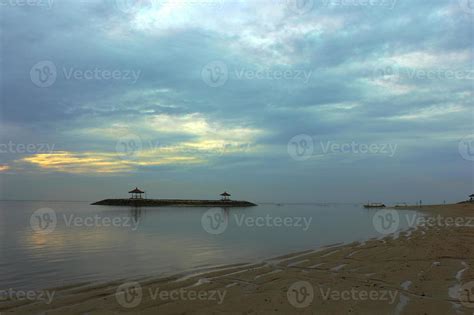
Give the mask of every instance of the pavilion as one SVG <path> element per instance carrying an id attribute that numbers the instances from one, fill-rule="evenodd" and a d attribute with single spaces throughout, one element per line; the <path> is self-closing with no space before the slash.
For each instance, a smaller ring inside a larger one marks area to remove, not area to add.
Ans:
<path id="1" fill-rule="evenodd" d="M 474 194 L 473 194 L 469 196 L 470 198 L 470 202 L 474 202 Z"/>
<path id="2" fill-rule="evenodd" d="M 219 195 L 222 196 L 221 200 L 224 201 L 230 201 L 230 198 L 228 198 L 232 195 L 226 192 L 223 193 Z"/>
<path id="3" fill-rule="evenodd" d="M 142 196 L 142 194 L 146 193 L 143 191 L 142 191 L 136 187 L 135 189 L 129 192 L 129 194 L 133 194 L 132 195 L 131 199 L 143 199 Z"/>

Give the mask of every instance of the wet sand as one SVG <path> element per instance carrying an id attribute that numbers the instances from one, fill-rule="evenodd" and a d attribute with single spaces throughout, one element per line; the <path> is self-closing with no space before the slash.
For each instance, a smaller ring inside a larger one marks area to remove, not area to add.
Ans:
<path id="1" fill-rule="evenodd" d="M 226 266 L 185 276 L 179 275 L 158 279 L 119 280 L 103 284 L 86 284 L 50 289 L 55 294 L 51 304 L 41 301 L 12 301 L 0 302 L 1 314 L 109 314 L 182 314 L 186 313 L 201 314 L 273 314 L 473 314 L 474 310 L 474 221 L 474 204 L 427 206 L 412 209 L 420 210 L 432 218 L 431 223 L 399 233 L 365 242 L 331 246 L 319 250 L 292 254 L 253 264 Z M 403 209 L 397 209 L 398 213 L 403 217 Z M 455 222 L 462 222 L 462 226 L 454 226 Z M 472 288 L 471 301 L 467 293 Z"/>

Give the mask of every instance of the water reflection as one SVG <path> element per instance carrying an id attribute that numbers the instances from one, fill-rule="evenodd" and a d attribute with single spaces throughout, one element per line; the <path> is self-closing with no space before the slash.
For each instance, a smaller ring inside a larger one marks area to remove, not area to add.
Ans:
<path id="1" fill-rule="evenodd" d="M 363 209 L 347 205 L 326 207 L 314 205 L 262 205 L 258 207 L 241 209 L 224 207 L 220 209 L 228 225 L 220 234 L 208 233 L 202 224 L 202 220 L 209 208 L 145 208 L 137 207 L 127 208 L 91 206 L 87 203 L 0 202 L 0 265 L 0 278 L 3 286 L 18 288 L 41 288 L 85 281 L 106 281 L 120 278 L 178 272 L 201 266 L 246 262 L 252 262 L 256 260 L 341 242 L 350 242 L 379 236 L 372 226 L 372 214 Z M 307 231 L 282 227 L 255 226 L 239 225 L 237 218 L 254 218 L 267 216 L 278 217 L 299 216 L 313 218 L 311 225 Z M 52 208 L 57 212 L 58 224 L 51 234 L 35 233 L 30 226 L 30 216 L 35 210 L 44 207 Z M 98 218 L 100 225 L 73 224 L 87 222 L 87 218 Z M 121 222 L 129 221 L 131 226 L 106 224 L 124 218 Z"/>
<path id="2" fill-rule="evenodd" d="M 130 208 L 130 214 L 132 218 L 134 221 L 134 223 L 138 224 L 142 216 L 142 207 L 136 206 Z"/>

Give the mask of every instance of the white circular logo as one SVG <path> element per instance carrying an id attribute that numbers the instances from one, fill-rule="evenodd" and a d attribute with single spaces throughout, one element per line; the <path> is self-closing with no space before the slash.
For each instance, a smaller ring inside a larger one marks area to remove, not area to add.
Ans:
<path id="1" fill-rule="evenodd" d="M 390 82 L 394 83 L 399 81 L 401 75 L 401 71 L 399 66 L 396 62 L 392 62 L 374 69 L 372 75 L 372 80 L 378 82 L 382 81 L 383 82 Z"/>
<path id="2" fill-rule="evenodd" d="M 118 287 L 115 295 L 117 301 L 122 307 L 127 308 L 134 308 L 138 306 L 141 302 L 143 297 L 142 286 L 137 282 L 129 282 L 124 284 L 123 284 Z"/>
<path id="3" fill-rule="evenodd" d="M 287 5 L 288 7 L 293 13 L 303 15 L 301 14 L 305 14 L 309 12 L 314 8 L 314 4 L 315 4 L 314 0 L 287 0 Z"/>
<path id="4" fill-rule="evenodd" d="M 224 210 L 220 208 L 212 208 L 207 211 L 202 215 L 201 220 L 201 224 L 204 230 L 210 234 L 216 235 L 221 234 L 227 229 L 228 223 L 228 217 Z"/>
<path id="5" fill-rule="evenodd" d="M 474 0 L 459 0 L 460 5 L 463 11 L 470 14 L 474 14 Z"/>
<path id="6" fill-rule="evenodd" d="M 228 81 L 229 75 L 228 67 L 224 62 L 220 61 L 214 61 L 209 63 L 202 68 L 201 75 L 202 79 L 204 83 L 213 88 L 222 86 Z"/>
<path id="7" fill-rule="evenodd" d="M 119 139 L 116 144 L 116 151 L 122 159 L 128 160 L 129 159 L 135 159 L 143 148 L 142 142 L 141 138 L 137 135 L 133 134 L 129 134 Z"/>
<path id="8" fill-rule="evenodd" d="M 459 299 L 462 305 L 468 308 L 474 308 L 474 280 L 470 282 L 465 284 L 459 289 Z"/>
<path id="9" fill-rule="evenodd" d="M 42 234 L 47 234 L 52 233 L 55 229 L 57 225 L 57 217 L 56 213 L 53 209 L 47 208 L 42 208 L 35 211 L 30 217 L 30 225 L 33 231 Z"/>
<path id="10" fill-rule="evenodd" d="M 33 66 L 30 71 L 30 78 L 33 83 L 37 86 L 43 88 L 49 87 L 53 85 L 56 81 L 57 77 L 57 69 L 54 63 L 50 61 L 40 61 Z"/>
<path id="11" fill-rule="evenodd" d="M 290 140 L 287 146 L 288 153 L 290 157 L 297 161 L 303 161 L 307 160 L 311 158 L 314 152 L 314 143 L 312 137 L 308 135 L 303 134 L 294 137 Z"/>
<path id="12" fill-rule="evenodd" d="M 373 225 L 376 231 L 382 234 L 391 234 L 397 231 L 399 227 L 400 223 L 400 218 L 398 212 L 395 210 L 389 210 L 385 209 L 377 212 L 373 217 Z"/>
<path id="13" fill-rule="evenodd" d="M 304 281 L 299 281 L 290 286 L 287 292 L 287 297 L 290 304 L 296 308 L 305 308 L 309 306 L 313 302 L 314 298 L 314 291 L 313 287 L 310 282 Z"/>
<path id="14" fill-rule="evenodd" d="M 460 141 L 459 144 L 458 149 L 460 154 L 463 158 L 464 159 L 470 161 L 474 161 L 474 134 L 467 136 Z"/>

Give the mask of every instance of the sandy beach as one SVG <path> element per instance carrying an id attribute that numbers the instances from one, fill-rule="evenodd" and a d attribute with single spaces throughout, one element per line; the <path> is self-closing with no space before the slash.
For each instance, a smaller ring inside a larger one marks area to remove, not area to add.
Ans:
<path id="1" fill-rule="evenodd" d="M 266 260 L 259 263 L 225 266 L 188 275 L 179 275 L 158 279 L 130 279 L 101 284 L 83 284 L 46 290 L 51 300 L 28 302 L 21 299 L 0 302 L 0 314 L 117 314 L 121 313 L 140 314 L 216 314 L 220 313 L 237 314 L 350 314 L 472 314 L 474 310 L 474 228 L 474 204 L 465 204 L 415 207 L 428 217 L 417 218 L 418 226 L 403 232 L 364 242 L 329 246 L 316 251 L 312 250 Z M 404 209 L 386 210 L 395 212 L 403 218 Z"/>

